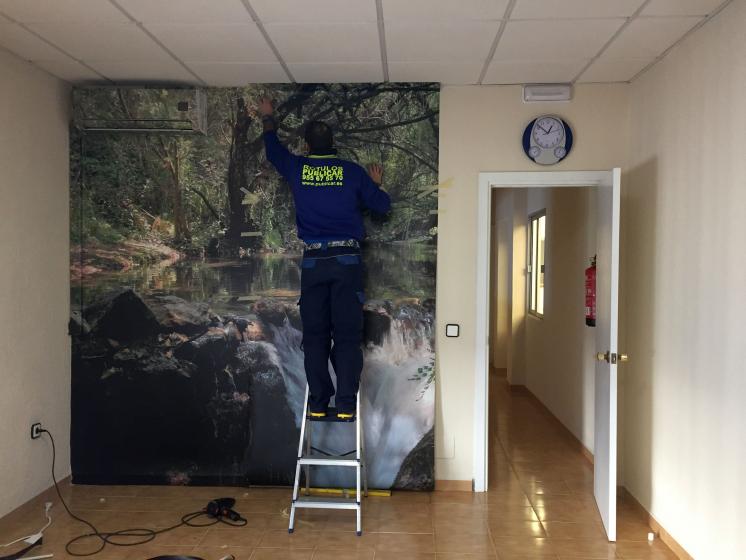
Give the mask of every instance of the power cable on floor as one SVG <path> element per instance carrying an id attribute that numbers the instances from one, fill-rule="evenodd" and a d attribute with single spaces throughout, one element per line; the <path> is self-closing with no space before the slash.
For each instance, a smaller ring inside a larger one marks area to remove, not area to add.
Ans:
<path id="1" fill-rule="evenodd" d="M 205 509 L 189 513 L 183 516 L 179 523 L 169 527 L 160 529 L 133 528 L 109 532 L 103 532 L 99 530 L 90 522 L 78 516 L 71 511 L 61 493 L 55 473 L 56 453 L 55 441 L 51 433 L 45 429 L 40 429 L 41 433 L 46 433 L 49 437 L 52 447 L 52 478 L 56 492 L 64 508 L 70 517 L 90 528 L 91 532 L 82 534 L 73 538 L 66 544 L 65 549 L 69 555 L 79 557 L 90 556 L 100 553 L 107 545 L 118 546 L 136 546 L 150 542 L 158 536 L 183 526 L 194 527 L 207 527 L 221 523 L 234 527 L 241 527 L 247 525 L 247 520 L 231 509 L 234 500 L 223 498 L 211 501 Z M 101 545 L 95 550 L 88 552 L 73 552 L 72 546 L 87 539 L 97 539 Z M 200 517 L 207 517 L 210 521 L 206 523 L 194 523 Z"/>

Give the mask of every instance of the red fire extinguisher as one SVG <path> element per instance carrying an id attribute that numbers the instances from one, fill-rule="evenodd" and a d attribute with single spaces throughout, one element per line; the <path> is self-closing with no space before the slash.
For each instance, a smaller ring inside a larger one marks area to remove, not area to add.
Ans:
<path id="1" fill-rule="evenodd" d="M 585 269 L 585 321 L 587 326 L 595 327 L 596 323 L 596 255 L 591 260 L 591 265 Z"/>

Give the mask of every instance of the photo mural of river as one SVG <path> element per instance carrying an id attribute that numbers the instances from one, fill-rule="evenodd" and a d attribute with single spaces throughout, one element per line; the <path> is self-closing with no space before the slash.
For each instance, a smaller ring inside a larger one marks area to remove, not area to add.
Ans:
<path id="1" fill-rule="evenodd" d="M 303 153 L 303 124 L 319 118 L 332 125 L 340 157 L 364 164 L 379 162 L 384 166 L 384 185 L 392 197 L 392 212 L 386 218 L 366 216 L 367 239 L 363 248 L 366 275 L 363 410 L 370 487 L 427 490 L 434 486 L 434 324 L 437 218 L 438 84 L 416 83 L 380 84 L 279 84 L 202 90 L 201 114 L 194 113 L 194 90 L 149 88 L 77 88 L 73 91 L 75 118 L 71 132 L 71 204 L 72 466 L 74 483 L 109 484 L 292 485 L 305 386 L 299 301 L 301 245 L 296 235 L 292 197 L 285 182 L 264 158 L 260 120 L 253 110 L 261 96 L 274 98 L 279 136 L 294 153 Z M 325 424 L 315 429 L 314 445 L 336 453 L 354 449 L 354 431 L 345 425 Z M 316 468 L 313 486 L 354 486 L 353 476 L 338 468 Z"/>

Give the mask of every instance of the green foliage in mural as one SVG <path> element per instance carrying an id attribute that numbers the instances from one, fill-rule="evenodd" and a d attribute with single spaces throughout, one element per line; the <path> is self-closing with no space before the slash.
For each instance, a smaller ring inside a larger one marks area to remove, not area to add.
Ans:
<path id="1" fill-rule="evenodd" d="M 364 164 L 380 162 L 384 165 L 384 182 L 396 209 L 388 220 L 369 224 L 369 237 L 376 242 L 431 242 L 436 234 L 437 197 L 426 189 L 437 183 L 438 141 L 438 84 L 362 84 L 356 85 L 290 84 L 207 90 L 207 134 L 90 133 L 81 126 L 73 129 L 72 146 L 71 241 L 93 249 L 132 240 L 162 244 L 187 253 L 199 254 L 219 246 L 233 248 L 240 246 L 253 251 L 283 251 L 297 248 L 292 197 L 286 184 L 264 157 L 261 122 L 253 110 L 261 96 L 273 95 L 280 137 L 296 154 L 304 152 L 303 129 L 307 120 L 322 119 L 333 127 L 340 157 Z M 79 88 L 74 95 L 76 123 L 86 127 L 110 121 L 164 119 L 164 109 L 171 126 L 189 125 L 175 108 L 179 89 Z"/>

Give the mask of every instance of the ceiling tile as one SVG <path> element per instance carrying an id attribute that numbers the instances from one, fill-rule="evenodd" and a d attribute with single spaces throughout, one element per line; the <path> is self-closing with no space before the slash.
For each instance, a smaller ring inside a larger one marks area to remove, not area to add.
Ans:
<path id="1" fill-rule="evenodd" d="M 375 0 L 314 0 L 310 3 L 300 3 L 296 0 L 250 0 L 250 3 L 263 23 L 275 22 L 292 23 L 330 23 L 353 22 L 377 22 L 377 17 Z"/>
<path id="2" fill-rule="evenodd" d="M 46 43 L 30 32 L 16 24 L 8 23 L 0 23 L 0 45 L 11 51 L 21 58 L 27 60 L 71 60 L 68 56 Z"/>
<path id="3" fill-rule="evenodd" d="M 118 83 L 188 83 L 197 84 L 197 80 L 179 64 L 174 59 L 162 60 L 146 60 L 110 61 L 94 61 L 89 63 L 93 68 L 108 78 Z"/>
<path id="4" fill-rule="evenodd" d="M 519 21 L 507 23 L 504 33 L 499 43 L 494 56 L 495 60 L 508 60 L 585 59 L 593 58 L 626 20 L 622 19 L 596 19 L 590 20 Z"/>
<path id="5" fill-rule="evenodd" d="M 403 19 L 410 20 L 495 20 L 503 18 L 508 0 L 398 0 L 382 0 L 383 16 L 386 21 Z"/>
<path id="6" fill-rule="evenodd" d="M 588 59 L 572 59 L 568 60 L 526 60 L 504 61 L 493 60 L 489 67 L 483 80 L 483 84 L 515 84 L 538 83 L 558 83 L 571 81 L 582 69 L 588 63 Z"/>
<path id="7" fill-rule="evenodd" d="M 119 4 L 137 21 L 145 23 L 189 23 L 193 24 L 204 23 L 232 23 L 251 22 L 251 16 L 240 0 L 180 0 L 176 3 L 172 0 L 118 0 Z"/>
<path id="8" fill-rule="evenodd" d="M 651 2 L 646 6 L 641 15 L 657 16 L 678 15 L 704 16 L 711 13 L 725 2 L 722 0 L 651 0 Z"/>
<path id="9" fill-rule="evenodd" d="M 461 62 L 457 63 L 421 62 L 389 62 L 388 65 L 390 82 L 440 82 L 446 84 L 473 84 L 477 83 L 483 64 L 482 62 L 472 63 Z"/>
<path id="10" fill-rule="evenodd" d="M 151 24 L 146 26 L 163 44 L 182 60 L 192 62 L 277 62 L 276 57 L 269 47 L 256 25 L 252 22 L 232 25 L 216 24 L 193 25 L 189 24 Z"/>
<path id="11" fill-rule="evenodd" d="M 290 71 L 298 82 L 305 83 L 352 83 L 383 82 L 383 73 L 381 63 L 339 63 L 317 64 L 288 64 Z"/>
<path id="12" fill-rule="evenodd" d="M 603 55 L 607 58 L 625 59 L 634 58 L 649 58 L 658 56 L 681 37 L 702 19 L 698 17 L 684 17 L 656 18 L 637 18 L 628 25 L 609 47 Z"/>
<path id="13" fill-rule="evenodd" d="M 546 19 L 571 18 L 596 18 L 619 17 L 629 17 L 643 4 L 644 0 L 518 0 L 511 14 L 511 19 Z"/>
<path id="14" fill-rule="evenodd" d="M 440 22 L 434 21 L 416 22 L 412 21 L 392 21 L 386 23 L 386 41 L 388 60 L 399 62 L 482 62 L 486 59 L 500 23 L 496 21 L 483 22 L 471 21 Z"/>
<path id="15" fill-rule="evenodd" d="M 57 24 L 42 23 L 38 24 L 29 24 L 29 27 L 76 58 L 83 60 L 140 60 L 153 58 L 158 59 L 170 59 L 170 56 L 133 23 L 123 24 L 99 24 L 95 25 L 83 24 Z"/>
<path id="16" fill-rule="evenodd" d="M 203 79 L 209 86 L 220 87 L 237 87 L 252 83 L 285 83 L 289 82 L 287 75 L 279 63 L 234 63 L 204 62 L 190 62 L 189 67 Z"/>
<path id="17" fill-rule="evenodd" d="M 18 21 L 25 23 L 122 23 L 130 21 L 125 15 L 107 0 L 0 0 L 0 11 Z"/>
<path id="18" fill-rule="evenodd" d="M 595 61 L 583 74 L 577 81 L 581 83 L 588 82 L 627 82 L 656 59 L 652 58 L 646 59 L 616 59 L 601 57 Z"/>
<path id="19" fill-rule="evenodd" d="M 69 58 L 65 60 L 34 60 L 33 64 L 62 79 L 72 83 L 90 83 L 94 82 L 101 83 L 110 83 L 94 72 L 77 62 Z"/>
<path id="20" fill-rule="evenodd" d="M 310 25 L 292 24 L 267 24 L 266 30 L 285 61 L 289 63 L 370 62 L 380 62 L 380 51 L 377 24 L 314 24 Z"/>

